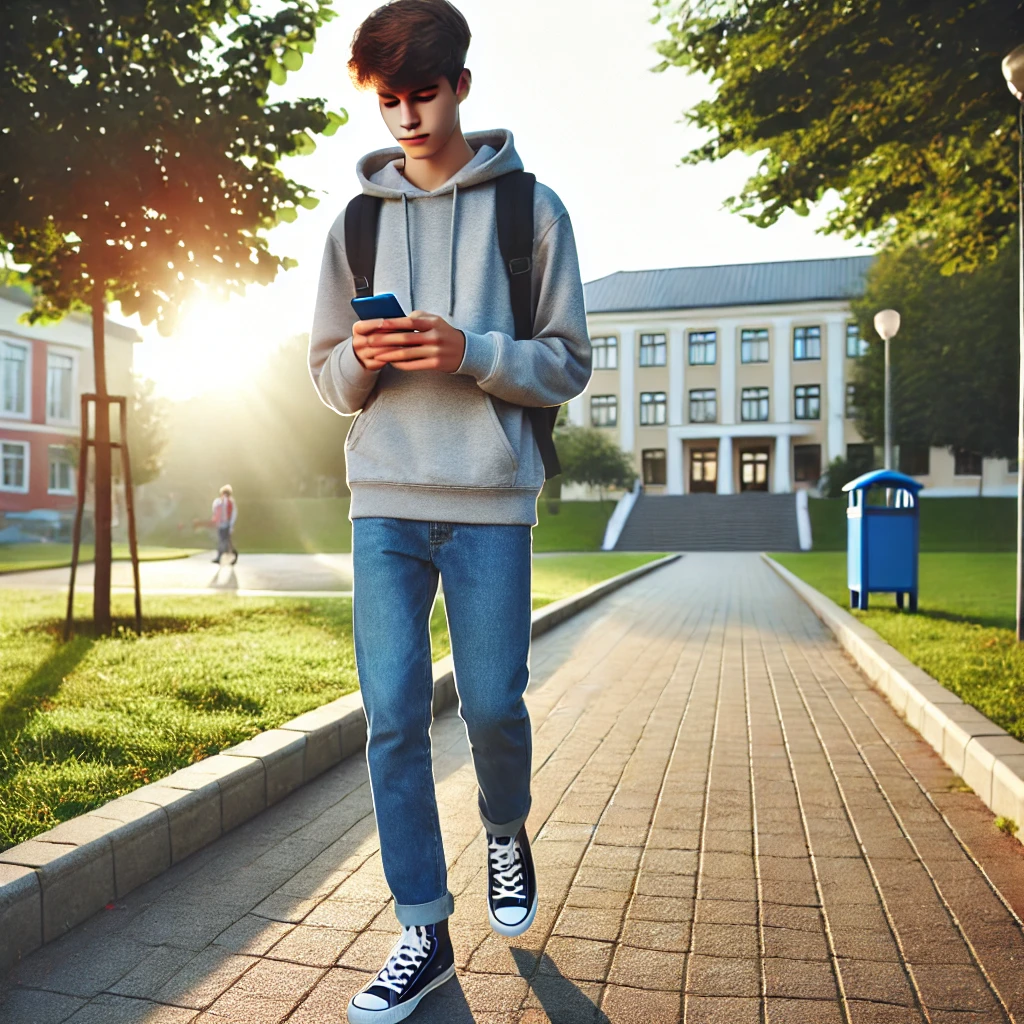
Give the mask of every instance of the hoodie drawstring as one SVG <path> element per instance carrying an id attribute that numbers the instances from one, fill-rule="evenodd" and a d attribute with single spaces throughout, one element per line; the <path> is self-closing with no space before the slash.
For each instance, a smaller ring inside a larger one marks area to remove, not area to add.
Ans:
<path id="1" fill-rule="evenodd" d="M 411 232 L 407 197 L 404 192 L 402 195 L 402 203 L 404 220 L 407 264 L 407 272 L 410 301 L 411 308 L 407 312 L 411 314 L 416 308 L 414 294 L 413 267 L 411 249 Z"/>
<path id="2" fill-rule="evenodd" d="M 447 316 L 451 317 L 454 313 L 455 291 L 455 250 L 457 223 L 457 210 L 459 190 L 458 183 L 453 187 L 452 211 L 450 229 L 448 263 L 449 288 Z M 409 213 L 409 203 L 407 195 L 403 193 L 401 197 L 404 220 L 408 286 L 411 307 L 409 313 L 416 309 L 413 274 L 413 262 L 411 250 L 411 229 Z"/>

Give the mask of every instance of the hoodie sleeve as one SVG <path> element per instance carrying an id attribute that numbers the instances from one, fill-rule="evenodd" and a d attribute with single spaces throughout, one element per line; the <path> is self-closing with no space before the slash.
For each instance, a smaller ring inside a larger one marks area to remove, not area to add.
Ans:
<path id="1" fill-rule="evenodd" d="M 466 347 L 462 363 L 456 372 L 472 376 L 483 390 L 509 403 L 530 407 L 560 405 L 582 393 L 591 376 L 591 348 L 585 314 L 584 296 L 572 226 L 568 214 L 551 192 L 558 206 L 555 218 L 547 224 L 535 245 L 534 262 L 535 309 L 533 338 L 522 340 L 497 331 L 481 334 L 465 331 Z"/>
<path id="2" fill-rule="evenodd" d="M 342 415 L 352 415 L 362 409 L 375 385 L 380 371 L 367 371 L 355 355 L 352 345 L 352 326 L 358 319 L 350 304 L 355 293 L 344 247 L 344 214 L 335 223 L 327 239 L 323 256 L 308 354 L 309 371 L 320 398 L 329 407 Z"/>

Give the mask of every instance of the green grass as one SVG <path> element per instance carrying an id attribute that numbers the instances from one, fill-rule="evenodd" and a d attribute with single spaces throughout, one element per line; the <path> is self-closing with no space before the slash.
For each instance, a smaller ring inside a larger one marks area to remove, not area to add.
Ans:
<path id="1" fill-rule="evenodd" d="M 0 545 L 0 573 L 64 567 L 70 565 L 72 550 L 71 544 L 15 544 L 11 545 Z M 200 548 L 186 548 L 151 546 L 139 546 L 139 561 L 154 561 L 184 558 L 196 552 Z M 114 560 L 130 560 L 128 544 L 114 544 L 113 549 Z M 92 545 L 82 544 L 80 551 L 80 562 L 89 562 L 93 561 L 94 549 Z"/>
<path id="2" fill-rule="evenodd" d="M 114 595 L 115 635 L 99 639 L 84 632 L 65 644 L 60 639 L 65 597 L 58 592 L 0 590 L 0 851 L 61 822 L 357 688 L 351 632 L 351 602 L 347 599 L 238 598 L 224 593 L 209 597 L 148 597 L 143 636 L 131 633 L 132 602 L 130 595 Z M 594 554 L 545 557 L 536 561 L 534 576 L 535 606 L 540 606 L 659 556 Z M 434 659 L 450 653 L 443 606 L 438 601 L 430 621 Z M 88 622 L 89 598 L 76 599 L 76 621 Z"/>
<path id="3" fill-rule="evenodd" d="M 921 498 L 921 550 L 936 552 L 988 552 L 1016 550 L 1016 500 L 1012 498 Z M 846 551 L 846 499 L 815 499 L 808 501 L 812 528 L 814 551 Z"/>
<path id="4" fill-rule="evenodd" d="M 1017 644 L 1015 636 L 1015 557 L 1009 553 L 924 553 L 920 561 L 920 611 L 915 615 L 896 612 L 892 595 L 872 594 L 870 611 L 853 613 L 889 643 L 956 694 L 1020 740 L 1024 740 L 1024 645 Z M 845 552 L 813 552 L 805 554 L 780 554 L 772 557 L 843 607 L 849 608 Z"/>

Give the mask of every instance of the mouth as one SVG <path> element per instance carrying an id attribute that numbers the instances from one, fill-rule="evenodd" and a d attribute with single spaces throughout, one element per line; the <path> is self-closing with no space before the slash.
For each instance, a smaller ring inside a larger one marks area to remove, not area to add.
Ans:
<path id="1" fill-rule="evenodd" d="M 426 133 L 406 138 L 402 138 L 398 140 L 402 145 L 418 145 L 424 143 L 429 137 L 429 133 Z"/>

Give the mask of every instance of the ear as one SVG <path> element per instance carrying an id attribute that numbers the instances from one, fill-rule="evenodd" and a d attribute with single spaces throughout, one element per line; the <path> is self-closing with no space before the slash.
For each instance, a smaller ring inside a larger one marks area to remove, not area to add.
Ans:
<path id="1" fill-rule="evenodd" d="M 464 68 L 461 74 L 457 85 L 456 94 L 457 101 L 460 103 L 467 98 L 470 92 L 472 83 L 472 73 L 468 68 Z"/>

